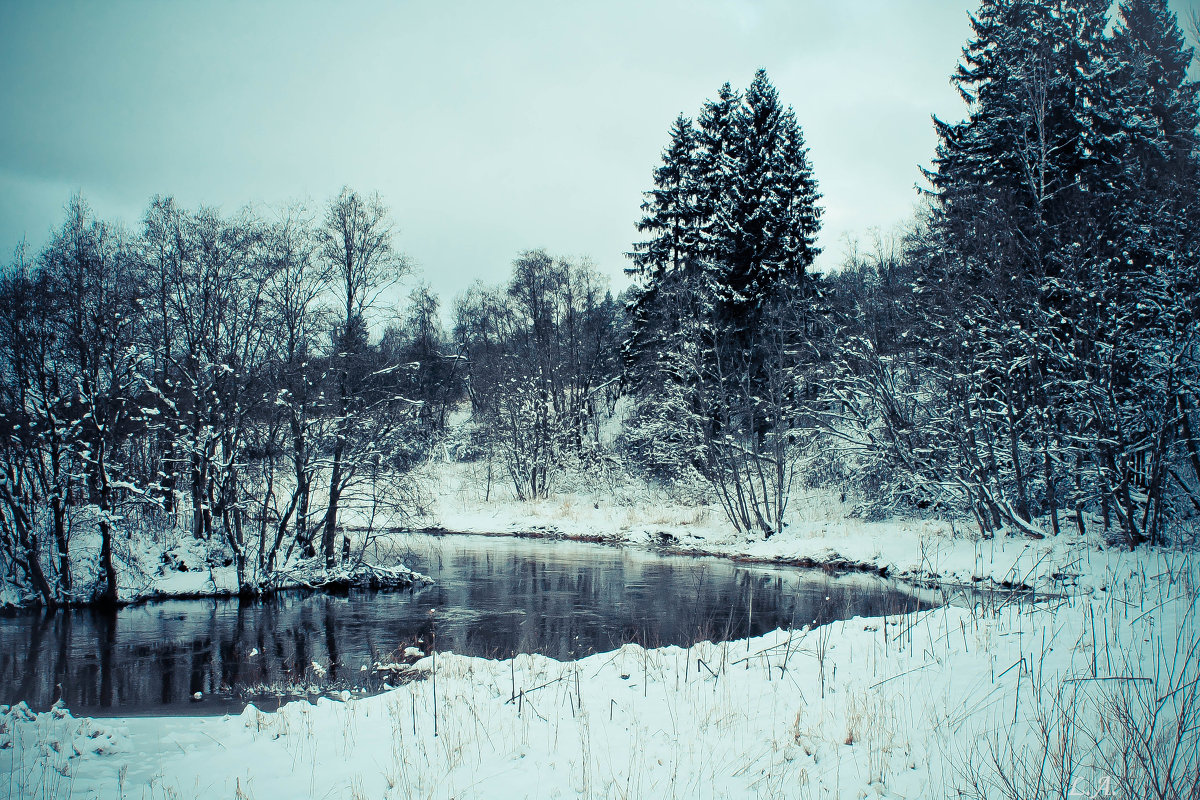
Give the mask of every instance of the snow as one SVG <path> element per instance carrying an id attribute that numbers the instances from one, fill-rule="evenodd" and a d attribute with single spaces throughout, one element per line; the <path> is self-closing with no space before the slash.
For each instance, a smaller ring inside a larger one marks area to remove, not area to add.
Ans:
<path id="1" fill-rule="evenodd" d="M 1031 604 L 997 599 L 888 618 L 856 618 L 813 629 L 777 631 L 750 640 L 648 650 L 632 645 L 570 663 L 525 654 L 503 662 L 438 652 L 414 665 L 426 677 L 377 696 L 291 703 L 271 714 L 249 706 L 240 716 L 79 720 L 59 709 L 39 715 L 20 705 L 0 715 L 0 746 L 11 752 L 13 797 L 286 797 L 856 797 L 914 798 L 951 794 L 971 776 L 970 763 L 987 776 L 978 749 L 999 738 L 1015 752 L 1039 757 L 1036 730 L 1065 692 L 1071 692 L 1070 718 L 1080 731 L 1099 731 L 1102 705 L 1130 678 L 1164 674 L 1163 654 L 1199 639 L 1195 603 L 1200 568 L 1182 555 L 1161 553 L 1122 565 L 1091 566 L 1088 583 L 1105 586 Z M 1121 738 L 1111 731 L 1099 743 L 1081 747 L 1073 781 L 1098 786 Z M 1194 658 L 1176 677 L 1195 680 L 1197 665 Z"/>
<path id="2" fill-rule="evenodd" d="M 118 597 L 121 602 L 130 603 L 154 599 L 237 595 L 239 587 L 232 555 L 220 541 L 210 542 L 194 538 L 189 530 L 183 528 L 147 530 L 133 527 L 133 535 L 117 538 L 115 558 L 119 582 Z M 326 571 L 319 560 L 303 560 L 297 555 L 285 563 L 280 553 L 280 567 L 274 576 L 273 587 L 282 589 L 314 585 L 326 580 L 347 582 L 376 580 L 380 585 L 431 584 L 431 579 L 408 568 L 398 561 L 383 565 L 365 563 Z M 75 510 L 79 517 L 71 543 L 74 562 L 74 580 L 77 587 L 86 586 L 98 579 L 99 534 L 92 522 L 99 514 L 93 506 Z M 0 578 L 0 608 L 28 606 L 36 598 Z"/>
<path id="3" fill-rule="evenodd" d="M 1081 740 L 1073 778 L 1080 787 L 1100 786 L 1124 741 L 1108 729 L 1113 699 L 1144 685 L 1167 700 L 1167 721 L 1186 692 L 1170 693 L 1200 676 L 1200 632 L 1196 617 L 1200 567 L 1187 553 L 1144 547 L 1133 553 L 1068 534 L 1040 539 L 1009 535 L 985 540 L 953 522 L 919 519 L 864 522 L 830 494 L 794 496 L 784 532 L 768 540 L 734 534 L 716 506 L 624 483 L 565 486 L 552 500 L 519 504 L 497 483 L 484 493 L 476 465 L 435 464 L 426 478 L 439 488 L 428 522 L 449 531 L 582 538 L 775 563 L 811 563 L 877 571 L 939 588 L 948 605 L 915 614 L 854 619 L 737 641 L 645 650 L 633 644 L 574 662 L 529 655 L 493 660 L 406 648 L 403 663 L 375 666 L 395 673 L 397 687 L 377 696 L 338 695 L 225 717 L 76 718 L 62 707 L 37 715 L 24 705 L 0 709 L 0 764 L 9 769 L 9 797 L 488 797 L 931 797 L 988 786 L 995 770 L 1040 763 L 1038 727 L 1070 721 Z M 209 567 L 201 545 L 184 536 L 158 544 L 166 556 L 138 590 L 167 594 L 210 589 L 231 578 L 231 567 Z M 1194 726 L 1185 751 L 1198 761 Z M 1188 657 L 1164 661 L 1181 643 Z M 969 591 L 980 586 L 1009 588 L 982 594 Z"/>
<path id="4" fill-rule="evenodd" d="M 1056 592 L 1080 582 L 1093 589 L 1090 577 L 1137 561 L 1141 554 L 1107 546 L 1099 537 L 1080 538 L 1070 526 L 1059 536 L 1033 539 L 1021 534 L 981 539 L 973 525 L 937 519 L 895 519 L 873 523 L 852 517 L 852 508 L 829 491 L 796 492 L 788 505 L 785 531 L 768 539 L 734 533 L 718 506 L 626 485 L 563 492 L 546 501 L 521 502 L 504 496 L 504 485 L 493 486 L 488 502 L 468 464 L 437 464 L 427 478 L 441 489 L 428 519 L 438 529 L 456 533 L 513 534 L 602 541 L 625 544 L 667 546 L 678 552 L 724 556 L 739 560 L 867 570 L 932 586 L 1024 587 Z M 1090 520 L 1089 529 L 1097 532 L 1102 526 L 1098 519 Z"/>

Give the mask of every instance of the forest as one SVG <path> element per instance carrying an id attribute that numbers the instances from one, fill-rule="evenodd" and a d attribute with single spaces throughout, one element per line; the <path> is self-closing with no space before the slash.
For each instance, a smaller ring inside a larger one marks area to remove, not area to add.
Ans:
<path id="1" fill-rule="evenodd" d="M 932 517 L 964 521 L 982 536 L 1054 537 L 1097 527 L 1112 547 L 1194 543 L 1179 523 L 1200 515 L 1200 153 L 1197 83 L 1187 76 L 1195 54 L 1162 0 L 1123 0 L 1110 21 L 1107 1 L 985 1 L 952 81 L 966 105 L 962 121 L 934 120 L 938 147 L 919 180 L 921 211 L 894 232 L 875 232 L 849 248 L 839 269 L 814 271 L 823 206 L 799 118 L 760 69 L 744 90 L 729 85 L 671 125 L 630 245 L 627 288 L 616 291 L 593 263 L 533 249 L 515 255 L 507 283 L 473 285 L 447 305 L 411 274 L 399 226 L 382 197 L 348 188 L 322 204 L 225 212 L 156 195 L 133 227 L 97 218 L 82 195 L 72 196 L 50 241 L 36 252 L 20 247 L 0 275 L 0 573 L 24 603 L 114 603 L 131 552 L 155 546 L 164 531 L 185 531 L 235 572 L 242 595 L 277 589 L 284 565 L 304 563 L 328 574 L 366 559 L 365 544 L 377 532 L 421 526 L 432 486 L 416 469 L 436 460 L 486 463 L 486 479 L 523 501 L 545 500 L 572 474 L 607 469 L 656 485 L 695 487 L 739 534 L 765 539 L 780 534 L 796 487 L 820 488 L 850 499 L 861 518 Z"/>

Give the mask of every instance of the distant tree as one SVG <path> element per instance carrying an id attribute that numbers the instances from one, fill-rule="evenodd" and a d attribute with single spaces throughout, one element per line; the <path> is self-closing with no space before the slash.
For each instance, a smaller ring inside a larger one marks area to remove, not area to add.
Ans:
<path id="1" fill-rule="evenodd" d="M 385 331 L 380 346 L 388 360 L 403 367 L 396 374 L 397 383 L 405 395 L 420 404 L 415 420 L 416 427 L 413 438 L 414 453 L 427 451 L 444 428 L 448 411 L 462 397 L 462 371 L 452 345 L 442 325 L 439 299 L 427 284 L 421 283 L 412 289 L 399 326 L 391 326 Z"/>
<path id="2" fill-rule="evenodd" d="M 336 537 L 339 510 L 343 494 L 359 474 L 364 461 L 375 458 L 375 448 L 385 443 L 355 435 L 355 428 L 367 418 L 368 409 L 372 409 L 372 420 L 383 421 L 383 407 L 404 398 L 372 397 L 370 389 L 377 381 L 369 359 L 369 316 L 384 290 L 394 285 L 407 270 L 406 261 L 394 250 L 392 224 L 387 210 L 378 196 L 364 197 L 345 187 L 327 208 L 318 232 L 318 253 L 331 273 L 334 295 L 335 321 L 332 334 L 330 360 L 334 387 L 332 403 L 333 429 L 331 434 L 328 497 L 321 548 L 328 569 L 337 562 Z M 380 433 L 392 434 L 396 420 L 388 419 Z M 342 558 L 349 558 L 349 535 L 343 537 Z"/>
<path id="3" fill-rule="evenodd" d="M 486 425 L 489 452 L 497 452 L 520 500 L 546 498 L 556 473 L 571 458 L 585 462 L 594 457 L 600 406 L 597 395 L 614 380 L 616 371 L 615 304 L 601 277 L 590 265 L 553 257 L 541 250 L 524 252 L 514 261 L 512 277 L 505 288 L 474 286 L 456 305 L 455 337 L 466 359 L 467 387 L 475 418 Z"/>

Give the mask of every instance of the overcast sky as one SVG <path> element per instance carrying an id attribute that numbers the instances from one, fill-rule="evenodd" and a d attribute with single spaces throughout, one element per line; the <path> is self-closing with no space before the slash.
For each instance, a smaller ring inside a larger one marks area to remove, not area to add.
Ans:
<path id="1" fill-rule="evenodd" d="M 100 216 L 136 226 L 153 193 L 173 194 L 188 208 L 204 203 L 232 212 L 248 203 L 269 205 L 302 198 L 319 207 L 343 185 L 383 195 L 398 225 L 398 244 L 447 303 L 473 279 L 502 280 L 519 250 L 543 247 L 556 254 L 587 255 L 620 286 L 642 199 L 676 113 L 694 114 L 725 80 L 745 88 L 757 67 L 766 67 L 784 102 L 795 107 L 824 197 L 823 266 L 840 261 L 844 236 L 898 225 L 912 213 L 919 165 L 929 163 L 934 144 L 930 114 L 959 119 L 964 109 L 947 81 L 968 33 L 967 14 L 976 0 L 780 0 L 769 2 L 659 0 L 327 3 L 273 2 L 0 2 L 0 254 L 6 257 L 23 235 L 40 247 L 72 191 L 81 190 Z M 1195 9 L 1200 0 L 1178 0 L 1176 11 Z"/>

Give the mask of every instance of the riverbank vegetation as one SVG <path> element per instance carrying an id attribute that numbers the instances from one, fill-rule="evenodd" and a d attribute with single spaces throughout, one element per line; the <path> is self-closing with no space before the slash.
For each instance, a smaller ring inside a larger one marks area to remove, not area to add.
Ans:
<path id="1" fill-rule="evenodd" d="M 990 537 L 1078 537 L 1128 547 L 1192 543 L 1185 522 L 1200 513 L 1200 228 L 1196 85 L 1186 76 L 1193 57 L 1174 16 L 1160 0 L 1125 0 L 1109 20 L 1104 4 L 985 1 L 953 81 L 968 105 L 963 122 L 935 121 L 938 142 L 919 214 L 905 230 L 851 248 L 838 272 L 812 271 L 823 209 L 800 120 L 760 69 L 743 92 L 727 83 L 690 118 L 674 121 L 631 248 L 630 287 L 617 294 L 593 264 L 532 249 L 516 256 L 507 282 L 469 287 L 448 309 L 411 275 L 384 200 L 348 189 L 318 207 L 222 212 L 155 197 L 134 229 L 97 219 L 79 195 L 42 251 L 18 251 L 0 280 L 0 560 L 7 603 L 120 602 L 129 599 L 133 573 L 167 572 L 181 535 L 201 545 L 206 568 L 229 570 L 233 592 L 267 592 L 301 560 L 333 575 L 357 568 L 388 529 L 439 524 L 439 462 L 476 477 L 485 499 L 541 504 L 583 480 L 639 481 L 645 498 L 667 496 L 744 538 L 777 539 L 797 517 L 796 498 L 824 493 L 856 520 L 935 519 Z"/>

